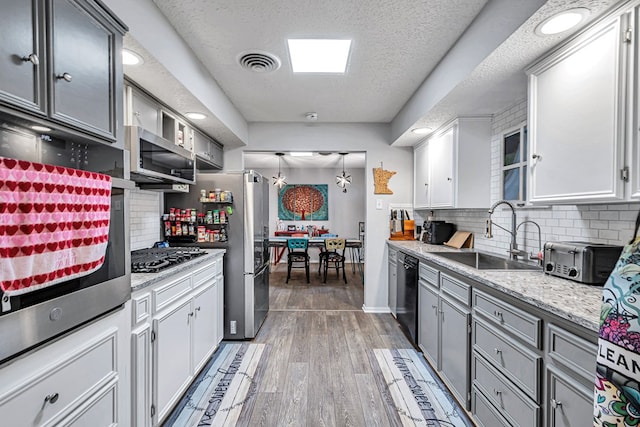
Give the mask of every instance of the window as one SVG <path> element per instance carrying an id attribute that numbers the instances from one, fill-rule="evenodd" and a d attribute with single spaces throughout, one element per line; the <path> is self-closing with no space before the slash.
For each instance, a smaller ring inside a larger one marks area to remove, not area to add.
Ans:
<path id="1" fill-rule="evenodd" d="M 505 200 L 520 202 L 526 202 L 527 198 L 527 190 L 526 186 L 527 180 L 527 149 L 527 126 L 524 124 L 503 134 L 502 145 L 502 195 Z"/>

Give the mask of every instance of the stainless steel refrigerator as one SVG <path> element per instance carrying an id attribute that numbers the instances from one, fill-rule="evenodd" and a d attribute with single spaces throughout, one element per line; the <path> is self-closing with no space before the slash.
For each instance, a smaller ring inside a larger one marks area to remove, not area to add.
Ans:
<path id="1" fill-rule="evenodd" d="M 233 213 L 229 216 L 226 228 L 228 241 L 212 244 L 203 243 L 203 247 L 212 246 L 227 249 L 224 259 L 224 339 L 233 340 L 241 340 L 254 338 L 269 312 L 269 249 L 268 245 L 269 189 L 269 182 L 258 173 L 251 171 L 237 172 L 197 174 L 196 184 L 191 187 L 188 195 L 168 194 L 164 197 L 166 208 L 175 207 L 189 208 L 203 206 L 200 202 L 200 190 L 205 190 L 206 194 L 215 189 L 233 192 Z"/>

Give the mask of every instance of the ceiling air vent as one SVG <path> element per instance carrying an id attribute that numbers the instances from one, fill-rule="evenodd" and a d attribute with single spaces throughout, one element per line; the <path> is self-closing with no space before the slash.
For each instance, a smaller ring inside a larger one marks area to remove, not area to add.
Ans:
<path id="1" fill-rule="evenodd" d="M 239 55 L 238 60 L 239 64 L 244 68 L 254 72 L 265 73 L 277 70 L 280 67 L 281 63 L 280 59 L 274 55 L 266 52 L 258 51 L 254 51 L 252 52 L 245 52 Z"/>

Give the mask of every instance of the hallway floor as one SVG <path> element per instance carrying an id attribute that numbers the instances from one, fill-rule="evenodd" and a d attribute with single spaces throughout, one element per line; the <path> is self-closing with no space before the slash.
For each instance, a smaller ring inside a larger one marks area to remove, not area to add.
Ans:
<path id="1" fill-rule="evenodd" d="M 266 351 L 260 362 L 262 368 L 257 370 L 259 378 L 250 378 L 252 398 L 246 400 L 236 425 L 246 426 L 394 426 L 403 424 L 389 395 L 380 391 L 385 382 L 379 369 L 372 369 L 373 349 L 414 349 L 390 314 L 368 314 L 363 312 L 363 287 L 358 273 L 353 274 L 348 265 L 347 284 L 330 272 L 328 282 L 324 285 L 316 270 L 311 269 L 311 283 L 307 285 L 303 269 L 293 270 L 291 280 L 286 284 L 286 263 L 273 267 L 270 279 L 270 311 L 260 331 L 251 344 L 266 344 Z M 414 425 L 452 425 L 423 422 Z"/>

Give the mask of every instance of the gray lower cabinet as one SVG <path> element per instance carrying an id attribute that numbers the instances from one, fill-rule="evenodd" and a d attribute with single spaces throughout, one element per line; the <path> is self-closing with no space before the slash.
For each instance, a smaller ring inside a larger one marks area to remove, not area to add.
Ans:
<path id="1" fill-rule="evenodd" d="M 388 293 L 389 307 L 391 312 L 394 317 L 397 317 L 396 311 L 397 309 L 397 250 L 390 248 L 388 250 Z"/>
<path id="2" fill-rule="evenodd" d="M 469 307 L 469 298 L 464 296 L 470 289 L 469 285 L 457 279 L 438 271 L 428 264 L 420 263 L 418 303 L 418 345 L 425 357 L 438 372 L 452 393 L 465 408 L 470 409 L 470 323 L 471 311 Z"/>
<path id="3" fill-rule="evenodd" d="M 550 367 L 547 371 L 548 397 L 548 426 L 553 427 L 579 427 L 592 425 L 593 420 L 593 387 L 589 389 L 579 382 L 572 379 L 572 374 Z"/>
<path id="4" fill-rule="evenodd" d="M 3 41 L 0 51 L 0 71 L 2 78 L 0 85 L 0 104 L 3 110 L 10 112 L 19 111 L 44 117 L 78 131 L 82 131 L 112 142 L 117 141 L 119 121 L 122 116 L 122 66 L 120 54 L 125 27 L 98 2 L 91 0 L 7 0 L 3 5 L 3 12 L 0 18 L 0 37 Z"/>

